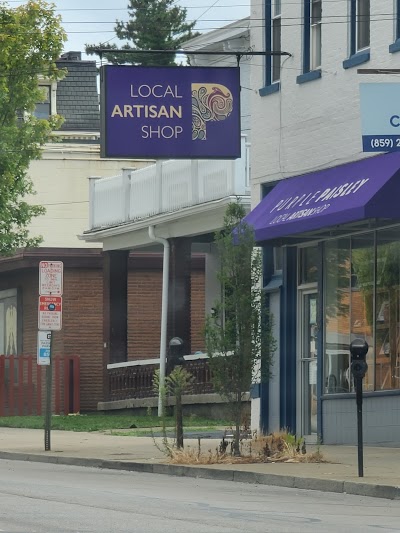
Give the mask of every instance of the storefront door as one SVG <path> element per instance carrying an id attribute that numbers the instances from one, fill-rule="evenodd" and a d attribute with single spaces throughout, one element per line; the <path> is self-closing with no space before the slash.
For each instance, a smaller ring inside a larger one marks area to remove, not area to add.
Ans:
<path id="1" fill-rule="evenodd" d="M 302 436 L 314 438 L 307 438 L 308 442 L 316 439 L 317 433 L 317 328 L 317 314 L 318 294 L 315 289 L 300 291 L 299 298 L 300 307 L 299 338 L 299 361 L 300 385 L 299 389 L 300 393 L 299 402 L 300 411 L 298 414 L 298 425 Z"/>

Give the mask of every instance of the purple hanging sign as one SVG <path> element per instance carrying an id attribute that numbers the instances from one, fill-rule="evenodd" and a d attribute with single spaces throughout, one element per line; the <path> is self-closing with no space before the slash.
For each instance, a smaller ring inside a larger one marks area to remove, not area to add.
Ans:
<path id="1" fill-rule="evenodd" d="M 240 157 L 240 91 L 239 68 L 225 67 L 147 67 L 106 65 L 101 70 L 101 116 L 102 120 L 101 141 L 101 156 L 111 158 L 175 158 L 198 159 L 205 158 L 234 159 Z"/>

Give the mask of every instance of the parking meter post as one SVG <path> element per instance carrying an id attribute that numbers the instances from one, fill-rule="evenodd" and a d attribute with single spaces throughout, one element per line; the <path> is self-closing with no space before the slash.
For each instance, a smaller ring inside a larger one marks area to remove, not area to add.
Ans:
<path id="1" fill-rule="evenodd" d="M 356 397 L 357 411 L 357 427 L 358 449 L 358 477 L 364 477 L 363 464 L 363 433 L 362 410 L 362 378 L 355 378 Z"/>
<path id="2" fill-rule="evenodd" d="M 45 447 L 45 451 L 51 451 L 51 417 L 52 383 L 52 354 L 53 336 L 53 332 L 51 332 L 50 343 L 50 363 L 46 367 L 46 395 L 45 418 L 45 428 L 44 437 Z"/>
<path id="3" fill-rule="evenodd" d="M 358 452 L 358 473 L 359 477 L 363 477 L 364 473 L 363 460 L 363 434 L 362 411 L 362 403 L 363 399 L 362 386 L 362 381 L 367 371 L 368 367 L 366 360 L 366 355 L 368 351 L 368 345 L 363 339 L 356 339 L 350 344 L 351 362 L 351 370 L 354 380 L 356 395 L 357 417 L 357 430 Z"/>

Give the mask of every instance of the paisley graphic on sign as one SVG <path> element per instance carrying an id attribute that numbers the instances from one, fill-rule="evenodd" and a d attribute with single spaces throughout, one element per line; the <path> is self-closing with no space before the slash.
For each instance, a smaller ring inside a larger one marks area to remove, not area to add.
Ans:
<path id="1" fill-rule="evenodd" d="M 233 99 L 232 92 L 226 86 L 213 83 L 194 83 L 191 85 L 192 93 L 192 140 L 207 140 L 207 122 L 223 121 L 233 112 Z"/>

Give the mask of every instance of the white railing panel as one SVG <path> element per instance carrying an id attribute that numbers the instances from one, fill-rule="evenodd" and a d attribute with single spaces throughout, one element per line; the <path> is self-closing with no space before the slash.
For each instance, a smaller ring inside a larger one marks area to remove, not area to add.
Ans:
<path id="1" fill-rule="evenodd" d="M 103 178 L 96 180 L 94 184 L 94 199 L 93 222 L 93 226 L 94 228 L 119 224 L 123 222 L 125 217 L 124 210 L 125 200 L 124 202 L 123 180 L 122 176 L 114 176 L 116 177 Z"/>
<path id="2" fill-rule="evenodd" d="M 249 147 L 242 136 L 242 157 L 236 161 L 228 160 L 168 160 L 131 172 L 130 177 L 125 175 L 125 181 L 123 176 L 95 179 L 91 185 L 90 216 L 91 229 L 116 225 L 126 222 L 150 217 L 163 213 L 171 212 L 195 205 L 236 195 L 240 196 L 250 194 L 249 179 Z"/>
<path id="3" fill-rule="evenodd" d="M 192 181 L 191 170 L 191 160 L 172 160 L 163 163 L 162 168 L 162 193 L 161 212 L 169 212 L 174 211 L 193 205 Z"/>
<path id="4" fill-rule="evenodd" d="M 130 202 L 129 220 L 134 220 L 153 216 L 159 213 L 159 186 L 157 178 L 157 165 L 152 165 L 150 166 L 131 173 L 131 179 Z"/>
<path id="5" fill-rule="evenodd" d="M 225 197 L 234 194 L 232 179 L 232 161 L 210 160 L 199 161 L 199 202 L 205 202 L 210 201 Z"/>

